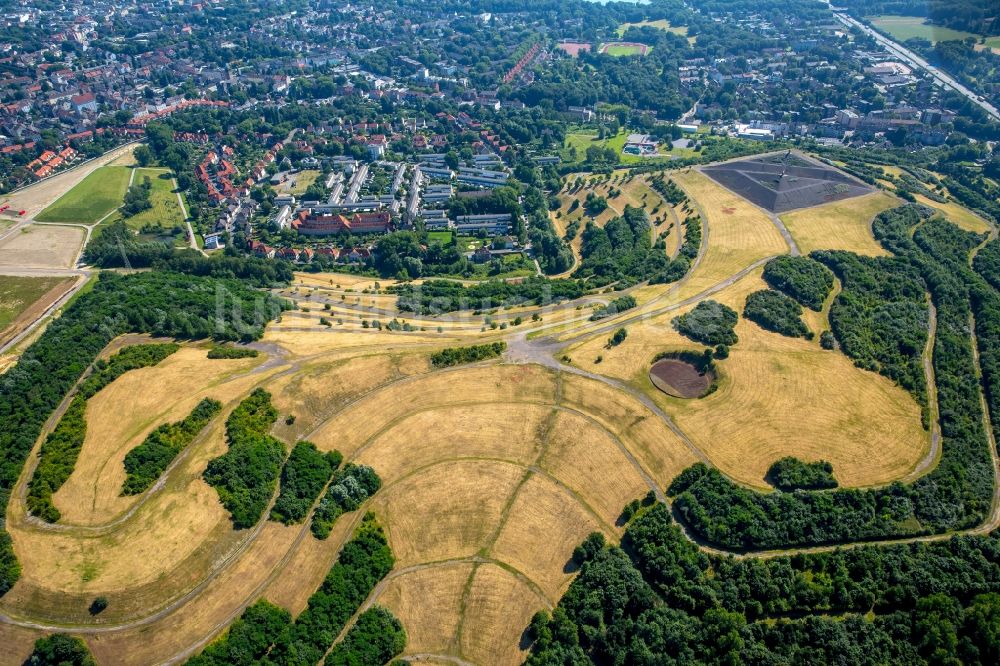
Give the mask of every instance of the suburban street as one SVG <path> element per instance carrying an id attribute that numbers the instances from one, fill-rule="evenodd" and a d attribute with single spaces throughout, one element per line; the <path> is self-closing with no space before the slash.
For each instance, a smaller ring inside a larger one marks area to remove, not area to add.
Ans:
<path id="1" fill-rule="evenodd" d="M 834 11 L 834 16 L 848 27 L 856 27 L 872 37 L 892 54 L 902 60 L 905 64 L 922 69 L 931 75 L 939 84 L 953 89 L 966 97 L 985 111 L 995 120 L 1000 121 L 1000 111 L 995 107 L 982 99 L 975 93 L 938 68 L 932 65 L 913 52 L 883 35 L 869 26 L 845 14 Z"/>

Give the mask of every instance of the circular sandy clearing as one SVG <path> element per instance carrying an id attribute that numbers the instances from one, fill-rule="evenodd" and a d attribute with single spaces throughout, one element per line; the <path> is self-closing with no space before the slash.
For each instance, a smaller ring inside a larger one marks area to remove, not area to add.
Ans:
<path id="1" fill-rule="evenodd" d="M 714 374 L 710 371 L 702 373 L 692 364 L 679 359 L 665 358 L 654 363 L 649 372 L 651 381 L 657 388 L 671 396 L 688 399 L 703 397 L 708 391 L 714 379 Z"/>

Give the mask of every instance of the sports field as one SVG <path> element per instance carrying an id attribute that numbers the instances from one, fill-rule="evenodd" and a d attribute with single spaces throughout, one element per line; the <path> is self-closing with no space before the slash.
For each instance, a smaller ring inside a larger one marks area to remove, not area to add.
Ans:
<path id="1" fill-rule="evenodd" d="M 652 47 L 643 44 L 631 42 L 611 42 L 600 45 L 599 52 L 605 54 L 616 57 L 623 57 L 639 55 L 644 56 L 650 52 Z"/>
<path id="2" fill-rule="evenodd" d="M 36 216 L 37 221 L 88 224 L 96 223 L 121 205 L 128 183 L 131 171 L 128 167 L 114 166 L 106 166 L 96 170 L 55 202 Z"/>

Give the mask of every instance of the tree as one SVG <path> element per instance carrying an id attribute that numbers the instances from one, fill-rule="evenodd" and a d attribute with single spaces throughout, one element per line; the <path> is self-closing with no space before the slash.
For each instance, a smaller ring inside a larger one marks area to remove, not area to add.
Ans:
<path id="1" fill-rule="evenodd" d="M 154 161 L 154 156 L 152 151 L 147 145 L 140 145 L 135 149 L 134 154 L 137 164 L 141 167 L 146 167 L 151 165 Z"/>

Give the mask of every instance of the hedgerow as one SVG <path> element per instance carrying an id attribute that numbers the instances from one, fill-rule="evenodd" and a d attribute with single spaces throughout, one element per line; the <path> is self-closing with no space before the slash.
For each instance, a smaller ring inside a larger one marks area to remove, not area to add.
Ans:
<path id="1" fill-rule="evenodd" d="M 141 494 L 151 487 L 176 457 L 195 437 L 222 409 L 222 403 L 205 397 L 186 418 L 178 422 L 161 425 L 150 433 L 143 442 L 126 454 L 123 463 L 127 475 L 122 487 L 121 496 Z"/>

